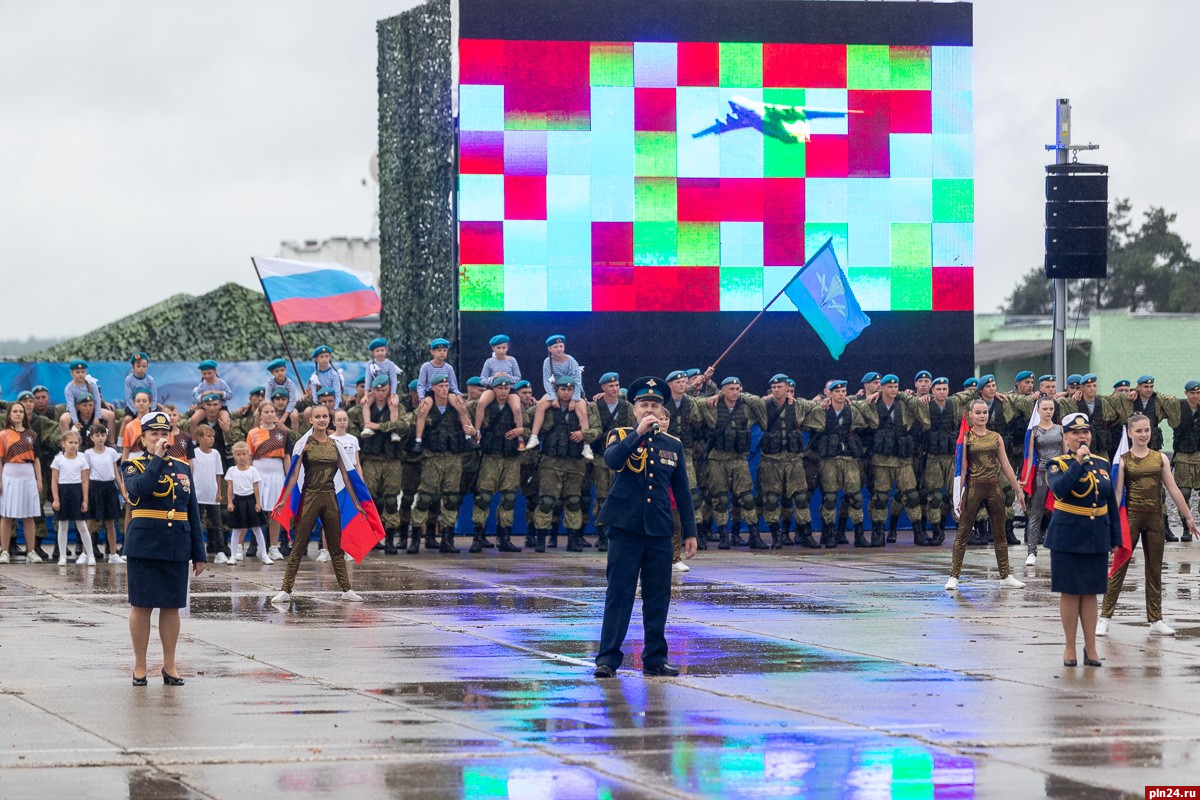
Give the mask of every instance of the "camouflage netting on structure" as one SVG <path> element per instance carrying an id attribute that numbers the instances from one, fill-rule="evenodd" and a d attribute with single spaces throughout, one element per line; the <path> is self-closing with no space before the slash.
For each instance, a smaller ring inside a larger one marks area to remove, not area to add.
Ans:
<path id="1" fill-rule="evenodd" d="M 126 361 L 136 351 L 146 351 L 154 361 L 184 361 L 211 358 L 221 361 L 252 361 L 272 359 L 284 355 L 283 344 L 264 297 L 261 293 L 237 284 L 229 283 L 200 297 L 180 294 L 88 333 L 24 357 L 21 361 L 62 361 L 80 357 L 95 361 Z M 312 348 L 323 342 L 333 348 L 334 360 L 365 360 L 367 344 L 374 333 L 348 323 L 313 324 L 297 323 L 284 328 L 297 361 L 307 361 Z"/>
<path id="2" fill-rule="evenodd" d="M 381 328 L 394 345 L 392 358 L 409 375 L 416 375 L 427 354 L 423 344 L 436 337 L 456 338 L 457 300 L 457 272 L 451 199 L 454 183 L 451 59 L 451 21 L 449 0 L 431 0 L 423 5 L 395 17 L 378 22 L 378 67 L 381 290 Z"/>

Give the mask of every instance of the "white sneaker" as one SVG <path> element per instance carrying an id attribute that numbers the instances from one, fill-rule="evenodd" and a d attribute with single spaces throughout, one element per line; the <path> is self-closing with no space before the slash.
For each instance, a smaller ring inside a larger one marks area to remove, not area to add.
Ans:
<path id="1" fill-rule="evenodd" d="M 269 548 L 267 555 L 272 559 L 277 560 L 282 560 L 285 558 L 280 550 L 278 546 L 273 546 Z"/>
<path id="2" fill-rule="evenodd" d="M 85 553 L 81 552 L 76 559 L 75 562 L 76 565 L 82 565 L 87 563 L 88 559 L 87 555 Z"/>
<path id="3" fill-rule="evenodd" d="M 959 583 L 959 579 L 954 577 L 950 577 L 946 583 L 944 588 L 948 591 L 954 591 L 958 589 Z"/>
<path id="4" fill-rule="evenodd" d="M 540 440 L 536 434 L 530 436 L 526 443 L 526 448 L 531 449 L 537 447 Z"/>
<path id="5" fill-rule="evenodd" d="M 237 547 L 236 556 L 236 560 L 241 561 L 245 561 L 245 552 L 243 544 L 239 543 Z"/>
<path id="6" fill-rule="evenodd" d="M 672 565 L 672 569 L 674 572 L 681 573 L 689 572 L 690 568 L 684 562 L 680 561 L 681 562 L 674 562 Z"/>
<path id="7" fill-rule="evenodd" d="M 1005 588 L 1024 588 L 1026 584 L 1016 578 L 1011 574 L 1000 582 L 1000 585 Z"/>
<path id="8" fill-rule="evenodd" d="M 368 428 L 364 428 L 361 433 L 361 436 L 368 438 L 375 435 L 375 430 Z"/>
<path id="9" fill-rule="evenodd" d="M 222 552 L 216 554 L 214 561 L 215 564 L 225 564 L 232 563 L 229 558 Z"/>
<path id="10" fill-rule="evenodd" d="M 10 563 L 10 553 L 6 550 L 1 552 L 0 553 L 0 562 L 5 564 Z"/>
<path id="11" fill-rule="evenodd" d="M 1149 633 L 1152 635 L 1157 635 L 1170 636 L 1175 635 L 1176 631 L 1170 627 L 1162 620 L 1157 620 L 1150 626 Z"/>
<path id="12" fill-rule="evenodd" d="M 112 553 L 106 559 L 107 563 L 114 564 L 118 564 L 123 562 L 121 558 L 117 553 Z"/>
<path id="13" fill-rule="evenodd" d="M 583 458 L 587 460 L 594 460 L 594 455 L 592 450 L 589 444 L 584 444 L 581 453 Z"/>
<path id="14" fill-rule="evenodd" d="M 97 562 L 94 556 L 87 556 L 85 562 L 87 566 L 96 566 Z"/>
<path id="15" fill-rule="evenodd" d="M 265 554 L 260 556 L 260 560 L 262 564 L 267 565 L 271 565 L 275 563 L 273 559 L 268 555 Z"/>
<path id="16" fill-rule="evenodd" d="M 330 562 L 331 560 L 328 550 L 324 549 L 320 549 L 316 557 L 315 561 L 321 563 L 326 562 Z"/>
<path id="17" fill-rule="evenodd" d="M 355 560 L 349 554 L 343 553 L 343 560 L 347 562 L 352 562 Z"/>
<path id="18" fill-rule="evenodd" d="M 394 443 L 399 443 L 403 440 L 400 434 L 393 432 L 390 436 L 390 440 Z"/>
<path id="19" fill-rule="evenodd" d="M 33 550 L 28 550 L 26 556 L 26 563 L 40 563 L 44 560 Z"/>
<path id="20" fill-rule="evenodd" d="M 287 605 L 291 603 L 292 597 L 290 593 L 282 591 L 272 598 L 271 603 L 278 605 Z"/>
<path id="21" fill-rule="evenodd" d="M 1029 553 L 1025 561 L 1025 566 L 1027 567 L 1036 566 L 1036 553 Z"/>
<path id="22" fill-rule="evenodd" d="M 66 557 L 60 555 L 60 560 L 59 558 L 58 565 L 61 566 L 66 566 L 68 562 Z"/>
<path id="23" fill-rule="evenodd" d="M 1109 634 L 1110 619 L 1102 616 L 1100 616 L 1097 621 L 1095 635 L 1100 636 L 1105 636 Z"/>
<path id="24" fill-rule="evenodd" d="M 341 598 L 343 601 L 350 602 L 363 602 L 363 598 L 351 589 L 342 593 Z"/>

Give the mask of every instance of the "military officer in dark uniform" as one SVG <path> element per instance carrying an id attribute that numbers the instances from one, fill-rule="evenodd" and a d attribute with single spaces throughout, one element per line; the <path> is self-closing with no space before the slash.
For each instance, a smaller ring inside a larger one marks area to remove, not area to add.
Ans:
<path id="1" fill-rule="evenodd" d="M 132 685 L 146 686 L 146 658 L 153 608 L 160 609 L 159 628 L 163 651 L 162 679 L 165 685 L 182 685 L 175 663 L 175 651 L 180 629 L 179 609 L 187 605 L 189 561 L 193 563 L 197 577 L 203 572 L 206 560 L 205 545 L 197 500 L 192 490 L 190 467 L 187 461 L 170 457 L 165 452 L 172 427 L 167 413 L 159 411 L 145 415 L 140 420 L 146 455 L 127 462 L 124 468 L 124 481 L 132 511 L 132 519 L 125 532 L 124 554 L 127 560 L 130 629 L 135 659 Z"/>
<path id="2" fill-rule="evenodd" d="M 608 583 L 599 651 L 594 676 L 598 678 L 612 678 L 623 661 L 622 645 L 629 626 L 639 574 L 642 587 L 644 639 L 643 674 L 653 676 L 677 676 L 680 671 L 669 664 L 665 628 L 670 599 L 673 525 L 672 498 L 678 511 L 685 556 L 690 559 L 696 552 L 696 525 L 682 442 L 659 428 L 667 384 L 659 378 L 642 377 L 629 386 L 628 396 L 634 405 L 635 428 L 615 428 L 606 439 L 605 462 L 616 474 L 607 500 L 597 518 L 608 527 L 610 541 L 607 564 Z"/>

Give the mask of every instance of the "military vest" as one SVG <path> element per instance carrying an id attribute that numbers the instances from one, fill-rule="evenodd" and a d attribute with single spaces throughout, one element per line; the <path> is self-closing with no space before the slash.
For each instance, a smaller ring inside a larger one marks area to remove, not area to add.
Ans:
<path id="1" fill-rule="evenodd" d="M 816 451 L 821 458 L 830 458 L 838 456 L 845 456 L 860 458 L 864 455 L 864 449 L 856 432 L 851 429 L 853 414 L 851 405 L 847 403 L 839 414 L 831 405 L 825 411 L 825 427 L 816 438 Z"/>
<path id="2" fill-rule="evenodd" d="M 427 417 L 423 439 L 424 449 L 431 452 L 460 453 L 465 448 L 464 432 L 457 414 L 448 404 L 444 412 L 439 412 L 436 406 L 432 407 Z"/>
<path id="3" fill-rule="evenodd" d="M 875 455 L 909 458 L 914 454 L 914 439 L 902 425 L 903 408 L 898 399 L 894 402 L 890 410 L 880 398 L 875 404 L 880 423 L 873 434 L 872 451 Z"/>
<path id="4" fill-rule="evenodd" d="M 1182 402 L 1180 412 L 1180 425 L 1174 428 L 1174 453 L 1193 453 L 1200 452 L 1200 408 L 1193 412 L 1187 402 Z"/>
<path id="5" fill-rule="evenodd" d="M 681 399 L 678 407 L 675 407 L 673 400 L 668 399 L 667 403 L 670 413 L 668 432 L 680 440 L 685 447 L 692 447 L 695 443 L 695 436 L 690 418 L 694 400 L 685 394 Z"/>
<path id="6" fill-rule="evenodd" d="M 376 430 L 373 436 L 359 436 L 362 455 L 368 458 L 400 458 L 403 452 L 402 443 L 392 442 L 391 436 Z M 382 423 L 390 420 L 390 411 L 388 407 L 377 408 L 372 401 L 359 406 L 364 422 Z"/>
<path id="7" fill-rule="evenodd" d="M 717 424 L 713 442 L 713 448 L 722 451 L 742 454 L 750 452 L 750 441 L 749 420 L 744 401 L 739 398 L 731 410 L 723 400 L 717 402 Z"/>
<path id="8" fill-rule="evenodd" d="M 931 402 L 928 407 L 930 422 L 930 429 L 927 435 L 927 454 L 941 456 L 954 454 L 960 425 L 956 421 L 952 402 L 947 400 L 944 408 L 940 408 L 935 402 Z"/>
<path id="9" fill-rule="evenodd" d="M 583 442 L 575 442 L 570 439 L 571 433 L 581 430 L 576 412 L 564 409 L 557 403 L 553 403 L 547 411 L 547 415 L 555 415 L 554 425 L 542 436 L 542 453 L 547 456 L 562 458 L 582 458 Z"/>
<path id="10" fill-rule="evenodd" d="M 762 453 L 771 455 L 785 452 L 800 453 L 804 448 L 803 433 L 797 429 L 797 414 L 795 404 L 785 403 L 778 407 L 773 400 L 768 400 L 766 404 L 768 426 L 764 432 L 761 443 Z"/>
<path id="11" fill-rule="evenodd" d="M 485 409 L 483 424 L 480 430 L 480 452 L 485 455 L 498 455 L 506 457 L 515 457 L 519 451 L 519 443 L 517 439 L 509 439 L 506 435 L 514 426 L 514 420 L 512 410 L 507 404 L 496 401 Z"/>
<path id="12" fill-rule="evenodd" d="M 1076 412 L 1087 414 L 1092 434 L 1092 442 L 1089 449 L 1098 453 L 1108 454 L 1112 448 L 1112 439 L 1109 427 L 1102 416 L 1102 400 L 1098 395 L 1094 401 L 1093 408 L 1089 410 L 1087 402 L 1081 398 L 1076 403 Z"/>
<path id="13" fill-rule="evenodd" d="M 989 413 L 988 420 L 986 424 L 987 429 L 997 432 L 1003 438 L 1006 432 L 1007 423 L 1004 418 L 1004 405 L 1000 400 L 994 398 L 989 405 Z"/>
<path id="14" fill-rule="evenodd" d="M 602 398 L 596 402 L 601 428 L 601 440 L 607 441 L 607 434 L 615 427 L 634 427 L 632 415 L 632 406 L 626 401 L 619 399 L 614 411 L 610 412 L 606 400 Z"/>
<path id="15" fill-rule="evenodd" d="M 1150 449 L 1161 450 L 1163 443 L 1163 435 L 1159 426 L 1160 420 L 1158 412 L 1157 394 L 1153 393 L 1148 401 L 1144 405 L 1139 396 L 1133 400 L 1132 407 L 1134 412 L 1143 414 L 1149 418 L 1151 429 L 1151 438 L 1149 444 Z"/>

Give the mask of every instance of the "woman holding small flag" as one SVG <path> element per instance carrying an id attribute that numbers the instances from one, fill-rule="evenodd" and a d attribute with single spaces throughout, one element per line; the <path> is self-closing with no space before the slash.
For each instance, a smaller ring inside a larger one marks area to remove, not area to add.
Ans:
<path id="1" fill-rule="evenodd" d="M 1084 664 L 1100 668 L 1095 640 L 1098 611 L 1097 596 L 1107 590 L 1108 551 L 1121 545 L 1122 538 L 1117 499 L 1107 458 L 1090 453 L 1091 429 L 1087 414 L 1073 412 L 1062 419 L 1067 453 L 1051 460 L 1047 467 L 1047 479 L 1054 498 L 1054 510 L 1044 544 L 1051 552 L 1051 590 L 1060 594 L 1060 615 L 1065 637 L 1064 666 L 1076 667 L 1076 632 L 1081 626 L 1084 634 Z"/>
<path id="2" fill-rule="evenodd" d="M 1025 566 L 1033 566 L 1036 562 L 1036 556 L 1043 537 L 1042 530 L 1049 493 L 1046 471 L 1047 466 L 1053 458 L 1063 454 L 1063 428 L 1053 420 L 1057 404 L 1053 397 L 1041 396 L 1037 402 L 1026 433 L 1022 474 L 1022 486 L 1027 497 L 1027 519 L 1025 536 L 1028 552 Z"/>
<path id="3" fill-rule="evenodd" d="M 1175 631 L 1163 621 L 1161 607 L 1162 585 L 1161 579 L 1165 538 L 1162 492 L 1164 486 L 1179 510 L 1188 509 L 1187 504 L 1174 479 L 1169 458 L 1164 454 L 1149 447 L 1152 432 L 1149 417 L 1136 412 L 1127 420 L 1128 449 L 1119 446 L 1115 466 L 1115 495 L 1125 504 L 1128 521 L 1122 520 L 1122 542 L 1114 555 L 1100 617 L 1097 624 L 1096 635 L 1106 635 L 1125 579 L 1133 549 L 1137 546 L 1140 536 L 1145 563 L 1145 595 L 1147 619 L 1151 623 L 1149 633 L 1156 635 L 1174 635 Z M 1194 521 L 1189 513 L 1180 513 L 1181 518 L 1193 536 L 1200 536 Z"/>

